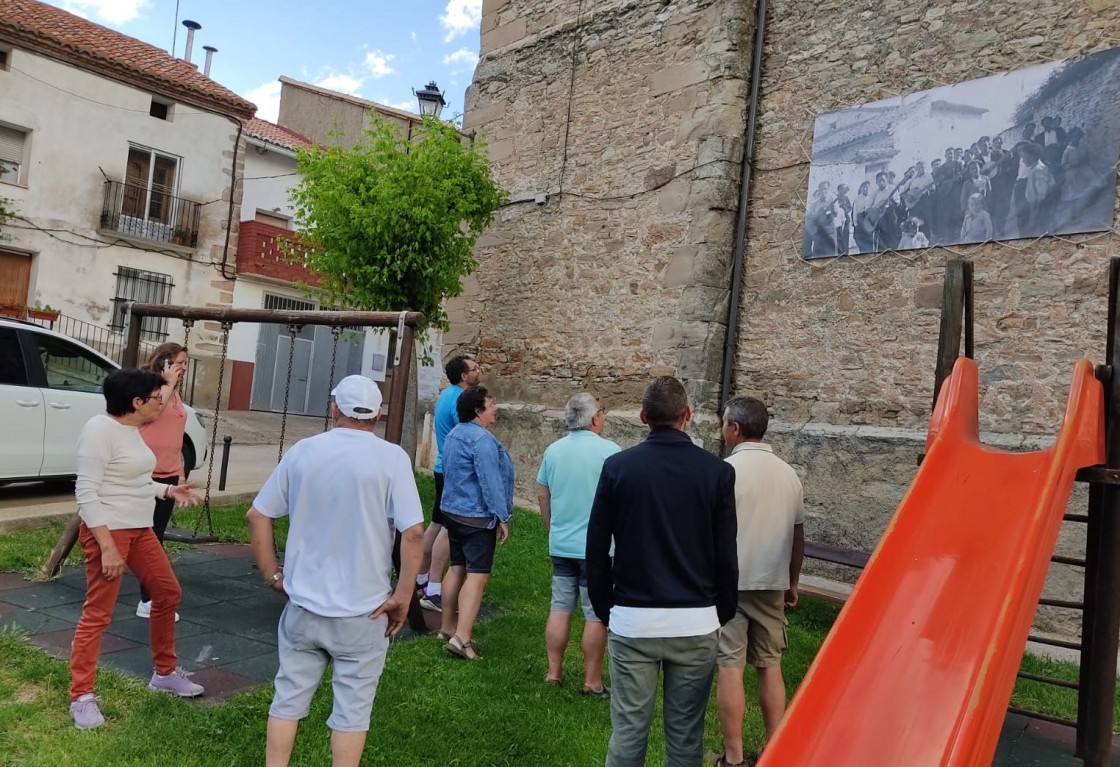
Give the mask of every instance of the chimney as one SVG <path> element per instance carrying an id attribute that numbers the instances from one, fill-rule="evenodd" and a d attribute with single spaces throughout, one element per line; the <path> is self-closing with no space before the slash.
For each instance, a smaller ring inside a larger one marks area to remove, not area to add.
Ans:
<path id="1" fill-rule="evenodd" d="M 204 69 L 204 76 L 209 77 L 210 73 L 213 54 L 219 51 L 215 47 L 208 45 L 202 47 L 206 53 Z"/>
<path id="2" fill-rule="evenodd" d="M 187 28 L 187 37 L 185 46 L 185 50 L 183 58 L 185 62 L 191 63 L 191 57 L 195 31 L 202 28 L 200 24 L 191 20 L 183 20 L 182 25 Z"/>

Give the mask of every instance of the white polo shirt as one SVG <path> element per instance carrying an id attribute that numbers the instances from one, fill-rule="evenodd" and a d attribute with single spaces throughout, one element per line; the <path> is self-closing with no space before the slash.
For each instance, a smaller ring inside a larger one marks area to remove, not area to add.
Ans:
<path id="1" fill-rule="evenodd" d="M 735 493 L 739 574 L 738 590 L 784 590 L 789 588 L 789 569 L 791 558 L 794 526 L 805 522 L 802 485 L 794 469 L 775 455 L 769 445 L 759 442 L 745 442 L 736 446 L 726 460 L 736 471 Z"/>
<path id="2" fill-rule="evenodd" d="M 284 560 L 284 586 L 292 602 L 317 615 L 327 617 L 352 617 L 370 613 L 391 595 L 390 571 L 395 528 L 401 532 L 423 521 L 420 500 L 410 460 L 403 449 L 368 432 L 347 428 L 337 428 L 297 442 L 283 457 L 252 504 L 259 513 L 272 518 L 291 517 Z"/>

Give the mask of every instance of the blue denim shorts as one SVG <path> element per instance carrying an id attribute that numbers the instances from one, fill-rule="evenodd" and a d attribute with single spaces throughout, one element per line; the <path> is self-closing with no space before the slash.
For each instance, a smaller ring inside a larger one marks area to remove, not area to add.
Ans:
<path id="1" fill-rule="evenodd" d="M 575 611 L 577 595 L 586 621 L 600 622 L 590 602 L 587 586 L 586 561 L 581 559 L 558 557 L 551 557 L 553 571 L 552 584 L 551 611 L 571 613 Z"/>

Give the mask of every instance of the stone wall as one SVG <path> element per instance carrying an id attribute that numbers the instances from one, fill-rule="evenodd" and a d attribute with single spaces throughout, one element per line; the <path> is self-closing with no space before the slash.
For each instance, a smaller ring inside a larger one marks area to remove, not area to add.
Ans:
<path id="1" fill-rule="evenodd" d="M 476 353 L 500 399 L 559 407 L 575 391 L 591 386 L 611 405 L 634 404 L 651 375 L 674 373 L 685 379 L 699 402 L 715 403 L 726 316 L 726 280 L 736 206 L 751 34 L 748 9 L 733 0 L 614 0 L 595 4 L 564 0 L 528 3 L 499 1 L 484 4 L 481 59 L 468 93 L 464 129 L 484 139 L 498 181 L 511 191 L 511 200 L 475 251 L 481 266 L 463 296 L 448 303 L 453 329 L 443 340 L 453 348 Z"/>
<path id="2" fill-rule="evenodd" d="M 975 261 L 976 353 L 981 373 L 983 429 L 1004 433 L 1053 434 L 1060 420 L 1074 360 L 1081 355 L 1100 360 L 1104 349 L 1108 257 L 1114 252 L 1112 237 L 1078 236 L 873 256 L 844 257 L 809 263 L 799 253 L 814 118 L 837 109 L 1112 47 L 1120 30 L 1120 4 L 1109 0 L 1078 4 L 1048 0 L 1023 8 L 1012 2 L 867 3 L 833 0 L 817 3 L 777 0 L 770 8 L 748 246 L 735 378 L 738 389 L 763 393 L 779 418 L 795 422 L 920 427 L 929 417 L 944 261 L 961 256 Z"/>
<path id="3" fill-rule="evenodd" d="M 531 498 L 540 454 L 562 431 L 558 409 L 573 392 L 590 388 L 611 408 L 606 435 L 627 446 L 645 433 L 633 417 L 643 388 L 651 376 L 671 373 L 685 380 L 697 411 L 696 432 L 711 450 L 720 448 L 715 421 L 750 70 L 756 4 L 713 0 L 609 1 L 592 5 L 572 0 L 487 0 L 483 7 L 482 56 L 468 95 L 465 129 L 488 141 L 491 162 L 512 198 L 475 251 L 480 265 L 462 297 L 450 303 L 449 350 L 476 352 L 503 407 L 496 430 L 517 461 L 519 497 Z M 981 426 L 990 442 L 1023 450 L 1045 442 L 1058 428 L 1075 358 L 1103 355 L 1110 236 L 1076 236 L 808 262 L 799 257 L 814 119 L 825 112 L 1120 45 L 1120 0 L 1041 0 L 1027 8 L 1009 0 L 933 0 L 924 4 L 895 0 L 772 0 L 769 10 L 733 383 L 735 391 L 760 395 L 771 405 L 774 449 L 798 468 L 805 485 L 810 539 L 872 550 L 915 472 L 930 412 L 944 263 L 962 256 L 975 262 L 976 352 L 981 374 Z M 1080 598 L 1079 570 L 1055 565 L 1047 585 L 1047 596 Z M 1069 634 L 1078 630 L 1069 613 L 1042 610 L 1036 625 Z M 1082 555 L 1084 529 L 1067 523 L 1058 546 L 1063 555 Z M 1070 510 L 1083 511 L 1085 498 L 1078 489 Z"/>

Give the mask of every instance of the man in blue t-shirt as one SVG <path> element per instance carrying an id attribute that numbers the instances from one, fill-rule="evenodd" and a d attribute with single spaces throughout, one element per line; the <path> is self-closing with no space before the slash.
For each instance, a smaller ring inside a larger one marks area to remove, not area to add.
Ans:
<path id="1" fill-rule="evenodd" d="M 449 546 L 446 532 L 443 527 L 441 503 L 444 480 L 442 469 L 442 455 L 444 442 L 447 435 L 458 423 L 456 404 L 464 389 L 479 384 L 481 374 L 479 364 L 472 358 L 463 354 L 454 357 L 445 364 L 445 372 L 451 385 L 442 391 L 437 399 L 434 412 L 437 452 L 433 473 L 435 482 L 435 497 L 430 524 L 425 532 L 423 556 L 416 585 L 425 591 L 420 600 L 420 607 L 441 613 L 442 579 L 449 557 Z"/>
<path id="2" fill-rule="evenodd" d="M 620 451 L 619 445 L 600 437 L 605 420 L 602 406 L 592 394 L 584 392 L 574 395 L 565 406 L 565 421 L 569 434 L 546 448 L 538 476 L 538 501 L 543 522 L 549 533 L 549 548 L 553 570 L 551 607 L 546 626 L 546 648 L 548 659 L 547 684 L 562 683 L 563 657 L 569 638 L 571 616 L 579 596 L 585 620 L 582 642 L 585 669 L 582 693 L 589 696 L 604 697 L 608 692 L 602 681 L 602 663 L 608 633 L 593 611 L 587 594 L 585 547 L 588 521 L 602 465 L 608 457 Z"/>

